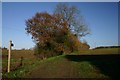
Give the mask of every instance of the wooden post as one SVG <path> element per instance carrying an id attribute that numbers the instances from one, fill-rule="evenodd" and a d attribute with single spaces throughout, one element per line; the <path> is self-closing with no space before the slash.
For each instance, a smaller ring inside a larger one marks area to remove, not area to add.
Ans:
<path id="1" fill-rule="evenodd" d="M 11 47 L 12 41 L 10 39 L 9 45 L 8 58 L 8 74 L 10 71 L 10 61 L 11 51 Z"/>

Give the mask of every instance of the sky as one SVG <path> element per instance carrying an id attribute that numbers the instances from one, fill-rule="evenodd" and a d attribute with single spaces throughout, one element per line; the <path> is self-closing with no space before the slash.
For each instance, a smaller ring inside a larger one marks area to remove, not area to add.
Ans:
<path id="1" fill-rule="evenodd" d="M 28 0 L 30 1 L 26 0 L 0 0 L 3 2 L 80 2 L 78 1 L 83 2 L 118 2 L 120 0 Z"/>
<path id="2" fill-rule="evenodd" d="M 1 44 L 2 42 L 2 3 L 0 1 L 0 47 L 3 45 Z"/>
<path id="3" fill-rule="evenodd" d="M 26 34 L 25 27 L 26 27 L 25 22 L 25 21 L 35 15 L 36 12 L 43 12 L 47 11 L 48 13 L 52 14 L 55 7 L 58 3 L 59 2 L 3 2 L 2 5 L 2 47 L 6 47 L 8 48 L 9 41 L 12 40 L 14 45 L 13 49 L 19 49 L 24 48 L 28 49 L 34 47 L 35 44 L 31 38 L 31 35 Z M 80 9 L 81 13 L 81 14 L 84 18 L 86 23 L 89 27 L 91 30 L 91 34 L 84 37 L 82 38 L 85 39 L 87 41 L 91 48 L 93 48 L 99 46 L 117 46 L 118 44 L 118 3 L 116 2 L 78 2 L 68 2 L 69 5 L 73 5 Z"/>

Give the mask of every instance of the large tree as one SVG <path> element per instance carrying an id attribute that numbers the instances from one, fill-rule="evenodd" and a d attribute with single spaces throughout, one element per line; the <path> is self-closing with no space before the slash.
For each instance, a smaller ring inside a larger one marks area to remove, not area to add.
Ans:
<path id="1" fill-rule="evenodd" d="M 89 33 L 88 30 L 88 29 L 85 24 L 84 24 L 82 19 L 81 16 L 78 15 L 79 12 L 77 8 L 73 6 L 71 7 L 65 4 L 58 4 L 55 10 L 54 14 L 50 14 L 46 12 L 40 12 L 36 13 L 33 17 L 27 20 L 26 21 L 26 29 L 27 33 L 32 35 L 32 39 L 35 41 L 36 45 L 35 50 L 37 50 L 37 52 L 36 53 L 40 55 L 40 57 L 44 58 L 45 56 L 48 57 L 61 54 L 62 53 L 69 53 L 80 49 L 81 47 L 80 48 L 81 44 L 83 48 L 84 45 L 78 40 L 79 39 L 75 36 L 79 36 L 81 37 L 87 35 Z"/>
<path id="2" fill-rule="evenodd" d="M 64 21 L 62 22 L 67 21 L 69 26 L 67 27 L 79 38 L 85 36 L 88 34 L 90 34 L 90 30 L 86 24 L 83 18 L 80 13 L 80 10 L 75 6 L 70 6 L 67 4 L 63 3 L 59 3 L 56 7 L 54 11 L 54 15 L 58 15 L 59 17 L 60 19 L 61 17 L 61 21 Z"/>
<path id="3" fill-rule="evenodd" d="M 69 51 L 70 51 L 74 49 L 74 50 L 76 49 L 74 45 L 75 45 L 75 41 L 77 38 L 71 34 L 69 29 L 68 28 L 68 23 L 65 21 L 61 21 L 57 15 L 51 15 L 47 13 L 36 13 L 36 15 L 26 21 L 26 24 L 27 28 L 26 26 L 27 33 L 31 34 L 33 39 L 37 45 L 39 51 L 40 50 L 43 54 L 47 54 L 49 52 L 49 54 L 55 55 L 52 53 L 57 53 L 59 54 L 64 52 L 68 50 Z M 50 51 L 51 51 L 53 52 L 50 53 Z M 79 41 L 78 42 L 79 44 Z"/>

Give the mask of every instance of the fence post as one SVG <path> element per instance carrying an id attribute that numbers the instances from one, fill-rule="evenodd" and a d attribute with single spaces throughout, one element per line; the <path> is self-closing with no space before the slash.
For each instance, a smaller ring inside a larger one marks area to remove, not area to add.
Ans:
<path id="1" fill-rule="evenodd" d="M 10 62 L 11 52 L 11 48 L 13 45 L 11 40 L 10 39 L 9 45 L 8 58 L 8 74 L 10 71 Z"/>

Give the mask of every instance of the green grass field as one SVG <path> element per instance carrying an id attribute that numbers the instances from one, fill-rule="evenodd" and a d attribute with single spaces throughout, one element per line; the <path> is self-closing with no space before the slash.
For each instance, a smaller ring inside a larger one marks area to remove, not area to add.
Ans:
<path id="1" fill-rule="evenodd" d="M 66 54 L 58 56 L 49 58 L 44 60 L 40 60 L 35 58 L 33 52 L 31 51 L 12 51 L 11 68 L 11 72 L 9 73 L 7 73 L 7 57 L 4 56 L 3 61 L 2 59 L 2 63 L 3 73 L 2 74 L 3 78 L 21 78 L 19 77 L 28 78 L 114 78 L 118 77 L 119 72 L 118 68 L 119 70 L 118 66 L 120 62 L 119 58 L 120 58 L 118 51 L 119 48 L 110 48 L 106 49 L 101 49 L 91 50 L 87 50 L 76 52 L 70 54 L 64 55 Z M 4 50 L 4 53 L 1 55 L 7 55 Z M 22 62 L 21 61 L 21 57 L 23 57 Z"/>

